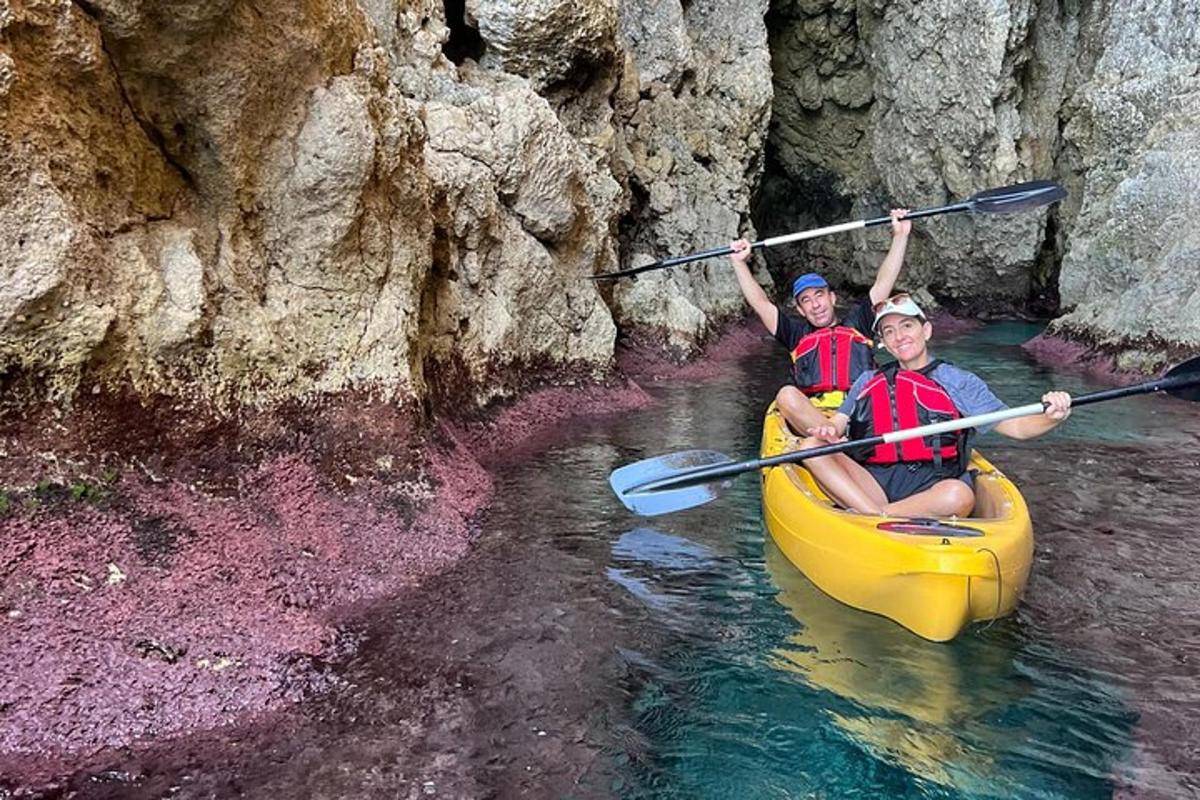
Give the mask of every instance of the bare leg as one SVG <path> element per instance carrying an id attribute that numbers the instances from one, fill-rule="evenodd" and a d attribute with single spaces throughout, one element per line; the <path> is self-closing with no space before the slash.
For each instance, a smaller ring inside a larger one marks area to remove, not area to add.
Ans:
<path id="1" fill-rule="evenodd" d="M 808 459 L 803 462 L 826 492 L 842 507 L 865 513 L 880 514 L 887 503 L 887 498 L 881 486 L 862 466 L 844 454 L 834 454 Z M 808 448 L 826 445 L 825 441 L 811 437 L 802 441 L 802 447 Z"/>
<path id="2" fill-rule="evenodd" d="M 929 488 L 912 496 L 884 505 L 884 512 L 897 516 L 920 517 L 946 517 L 950 516 L 967 517 L 971 512 L 975 502 L 975 493 L 969 486 L 959 479 L 944 479 Z"/>
<path id="3" fill-rule="evenodd" d="M 776 395 L 776 405 L 794 433 L 802 436 L 807 435 L 810 429 L 828 424 L 828 420 L 822 412 L 816 408 L 805 394 L 795 387 L 789 385 L 781 388 Z"/>

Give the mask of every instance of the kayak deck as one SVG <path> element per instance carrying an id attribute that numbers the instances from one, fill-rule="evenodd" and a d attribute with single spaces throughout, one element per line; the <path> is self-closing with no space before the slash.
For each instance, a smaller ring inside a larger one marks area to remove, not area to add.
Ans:
<path id="1" fill-rule="evenodd" d="M 1032 564 L 1033 534 L 1027 505 L 1014 484 L 975 450 L 970 465 L 976 471 L 976 504 L 972 517 L 919 520 L 863 514 L 836 507 L 802 464 L 788 464 L 762 469 L 764 515 L 769 532 L 789 561 L 824 592 L 846 604 L 886 616 L 923 637 L 937 642 L 952 639 L 968 623 L 1002 617 L 1015 609 L 1023 593 Z M 773 405 L 764 420 L 762 447 L 763 457 L 798 449 L 800 440 L 792 434 Z"/>

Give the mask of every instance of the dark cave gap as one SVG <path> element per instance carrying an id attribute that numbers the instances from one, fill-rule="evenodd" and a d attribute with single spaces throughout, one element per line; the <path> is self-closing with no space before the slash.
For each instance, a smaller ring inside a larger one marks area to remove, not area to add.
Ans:
<path id="1" fill-rule="evenodd" d="M 465 0 L 443 0 L 447 24 L 450 30 L 449 40 L 443 45 L 443 52 L 448 59 L 457 65 L 461 65 L 467 60 L 478 61 L 486 51 L 486 44 L 477 29 L 467 23 L 465 12 Z"/>

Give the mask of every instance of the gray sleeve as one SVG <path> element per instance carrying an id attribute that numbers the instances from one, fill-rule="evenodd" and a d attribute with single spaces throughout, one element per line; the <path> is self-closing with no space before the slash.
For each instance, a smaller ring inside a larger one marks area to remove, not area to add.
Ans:
<path id="1" fill-rule="evenodd" d="M 856 402 L 855 399 L 870 378 L 875 374 L 875 370 L 869 370 L 860 374 L 846 394 L 843 402 L 837 412 L 846 416 L 850 417 Z"/>
<path id="2" fill-rule="evenodd" d="M 947 364 L 939 365 L 936 374 L 936 380 L 946 389 L 958 410 L 964 417 L 977 415 L 1007 409 L 1008 405 L 1001 401 L 977 375 Z M 981 434 L 991 429 L 992 424 L 978 429 Z"/>

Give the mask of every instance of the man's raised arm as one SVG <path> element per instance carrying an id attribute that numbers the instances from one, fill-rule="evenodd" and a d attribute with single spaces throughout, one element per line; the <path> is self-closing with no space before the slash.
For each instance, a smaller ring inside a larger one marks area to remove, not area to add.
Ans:
<path id="1" fill-rule="evenodd" d="M 898 219 L 908 213 L 908 209 L 892 209 L 890 213 L 892 220 L 892 242 L 888 252 L 881 264 L 875 281 L 869 292 L 870 302 L 874 304 L 881 302 L 890 297 L 903 263 L 912 222 Z"/>
<path id="2" fill-rule="evenodd" d="M 731 243 L 731 247 L 734 251 L 730 257 L 741 292 L 770 334 L 775 335 L 778 323 L 778 309 L 752 275 L 747 263 L 752 251 L 750 242 L 744 238 Z"/>

